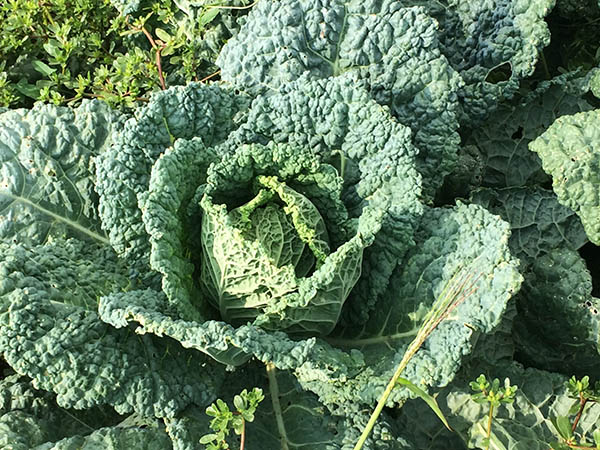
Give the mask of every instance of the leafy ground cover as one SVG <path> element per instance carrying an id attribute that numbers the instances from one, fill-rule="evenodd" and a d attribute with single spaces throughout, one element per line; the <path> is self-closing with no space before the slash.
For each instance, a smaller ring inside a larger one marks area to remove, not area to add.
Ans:
<path id="1" fill-rule="evenodd" d="M 55 104 L 76 106 L 85 98 L 99 98 L 114 106 L 129 108 L 140 102 L 146 102 L 151 93 L 169 86 L 183 84 L 208 77 L 217 71 L 214 61 L 221 47 L 237 28 L 236 20 L 247 12 L 250 1 L 241 0 L 207 1 L 169 0 L 165 1 L 143 0 L 126 1 L 118 0 L 8 0 L 0 5 L 0 106 L 29 107 L 37 100 Z"/>
<path id="2" fill-rule="evenodd" d="M 0 146 L 0 446 L 9 449 L 396 449 L 600 449 L 600 305 L 598 283 L 600 232 L 600 5 L 594 0 L 389 1 L 269 0 L 214 3 L 186 1 L 10 0 L 1 5 Z"/>

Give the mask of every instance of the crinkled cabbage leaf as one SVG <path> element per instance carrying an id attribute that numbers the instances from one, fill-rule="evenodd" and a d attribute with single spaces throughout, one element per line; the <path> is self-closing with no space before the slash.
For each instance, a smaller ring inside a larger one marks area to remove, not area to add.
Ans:
<path id="1" fill-rule="evenodd" d="M 600 110 L 593 110 L 559 118 L 539 137 L 530 144 L 530 149 L 540 156 L 545 171 L 552 176 L 552 186 L 560 202 L 573 210 L 579 215 L 589 239 L 596 244 L 600 244 L 600 181 L 598 177 L 600 162 Z"/>

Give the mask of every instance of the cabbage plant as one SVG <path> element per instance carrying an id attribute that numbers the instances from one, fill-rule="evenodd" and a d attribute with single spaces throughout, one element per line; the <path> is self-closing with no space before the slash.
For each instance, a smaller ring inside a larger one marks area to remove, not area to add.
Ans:
<path id="1" fill-rule="evenodd" d="M 458 205 L 453 208 L 426 208 L 420 200 L 420 183 L 410 131 L 347 78 L 292 82 L 284 90 L 253 99 L 226 86 L 194 84 L 161 92 L 127 121 L 96 102 L 86 103 L 72 112 L 59 108 L 3 113 L 3 203 L 14 220 L 3 221 L 2 303 L 0 343 L 5 360 L 20 374 L 32 378 L 34 388 L 55 393 L 58 408 L 115 410 L 105 426 L 112 427 L 129 415 L 127 430 L 143 442 L 150 431 L 138 434 L 140 420 L 157 433 L 165 430 L 176 448 L 192 448 L 206 430 L 202 408 L 246 379 L 265 385 L 259 374 L 269 367 L 267 398 L 287 386 L 285 393 L 305 410 L 280 410 L 273 402 L 253 425 L 257 431 L 277 429 L 276 423 L 289 424 L 327 420 L 323 433 L 300 437 L 309 444 L 327 437 L 331 443 L 353 438 L 366 418 L 364 407 L 374 403 L 437 297 L 458 272 L 477 274 L 477 288 L 435 331 L 406 368 L 405 376 L 424 389 L 451 381 L 477 334 L 492 330 L 501 319 L 506 303 L 521 281 L 508 248 L 508 225 L 478 206 Z M 383 415 L 370 442 L 385 442 L 387 414 Z M 403 405 L 410 393 L 398 388 L 389 399 L 389 405 Z M 331 426 L 344 431 L 337 439 L 327 433 Z M 29 445 L 46 441 L 38 435 Z"/>

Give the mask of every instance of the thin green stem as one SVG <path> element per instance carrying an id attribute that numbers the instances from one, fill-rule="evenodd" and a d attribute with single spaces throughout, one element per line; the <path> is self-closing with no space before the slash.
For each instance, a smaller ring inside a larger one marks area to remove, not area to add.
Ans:
<path id="1" fill-rule="evenodd" d="M 47 6 L 43 6 L 42 9 L 44 14 L 50 23 L 51 25 L 55 25 L 55 23 L 49 11 L 46 7 Z"/>
<path id="2" fill-rule="evenodd" d="M 276 376 L 276 369 L 273 363 L 266 363 L 266 369 L 268 377 L 270 394 L 278 430 L 280 436 L 281 450 L 289 450 L 287 434 L 283 420 L 282 411 L 279 399 L 280 394 L 279 393 L 278 384 Z"/>
<path id="3" fill-rule="evenodd" d="M 489 450 L 489 447 L 491 435 L 493 412 L 494 407 L 491 403 L 490 406 L 488 417 L 488 421 L 486 433 L 486 443 L 485 450 Z"/>
<path id="4" fill-rule="evenodd" d="M 354 448 L 354 450 L 358 450 L 362 449 L 376 422 L 398 380 L 402 372 L 405 368 L 411 358 L 406 358 L 406 353 L 405 356 L 399 365 L 387 386 L 383 394 L 380 398 L 373 413 Z"/>
<path id="5" fill-rule="evenodd" d="M 201 83 L 206 81 L 220 74 L 221 71 L 219 70 L 215 72 L 214 73 L 207 76 L 200 80 L 198 81 Z"/>
<path id="6" fill-rule="evenodd" d="M 162 90 L 166 90 L 166 85 L 162 69 L 161 58 L 161 52 L 165 46 L 159 46 L 153 38 L 149 31 L 145 27 L 144 25 L 139 28 L 134 27 L 135 30 L 140 31 L 145 35 L 155 52 L 155 61 L 157 68 L 160 85 Z"/>
<path id="7" fill-rule="evenodd" d="M 253 6 L 257 4 L 258 0 L 246 6 L 232 6 L 212 5 L 207 5 L 206 7 L 207 11 L 209 9 L 215 9 L 236 10 L 244 10 L 252 8 Z"/>
<path id="8" fill-rule="evenodd" d="M 431 309 L 427 315 L 417 334 L 405 352 L 403 357 L 386 388 L 379 400 L 367 424 L 353 450 L 361 450 L 373 428 L 401 374 L 412 358 L 418 351 L 427 338 L 434 330 L 448 315 L 453 310 L 476 290 L 475 285 L 480 276 L 478 276 L 473 280 L 472 274 L 468 273 L 463 277 L 461 273 L 456 273 L 444 287 L 441 293 L 434 303 Z"/>
<path id="9" fill-rule="evenodd" d="M 551 77 L 547 63 L 544 52 L 542 50 L 541 55 L 541 59 L 544 69 L 545 74 L 547 78 L 547 79 L 551 79 L 553 77 Z"/>

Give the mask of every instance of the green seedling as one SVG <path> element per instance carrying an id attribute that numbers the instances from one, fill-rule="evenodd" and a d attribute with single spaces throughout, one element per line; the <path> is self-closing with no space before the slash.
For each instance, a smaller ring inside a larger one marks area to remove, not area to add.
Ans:
<path id="1" fill-rule="evenodd" d="M 245 444 L 245 432 L 246 422 L 254 422 L 254 415 L 259 404 L 264 398 L 262 390 L 258 388 L 254 388 L 250 393 L 245 388 L 240 394 L 235 396 L 233 401 L 235 410 L 231 410 L 224 400 L 218 399 L 206 409 L 206 414 L 214 418 L 210 421 L 210 427 L 213 432 L 205 435 L 200 439 L 200 443 L 205 445 L 206 450 L 225 450 L 231 448 L 227 442 L 229 434 L 233 430 L 235 434 L 240 436 L 240 450 L 244 450 Z"/>
<path id="2" fill-rule="evenodd" d="M 504 386 L 501 387 L 499 379 L 495 379 L 490 383 L 482 373 L 475 381 L 470 382 L 470 387 L 475 393 L 471 395 L 471 399 L 477 403 L 482 404 L 489 404 L 488 419 L 486 429 L 486 436 L 484 440 L 485 450 L 489 450 L 492 432 L 492 425 L 494 412 L 500 405 L 512 403 L 514 401 L 517 389 L 517 386 L 510 386 L 510 379 L 505 379 Z"/>

